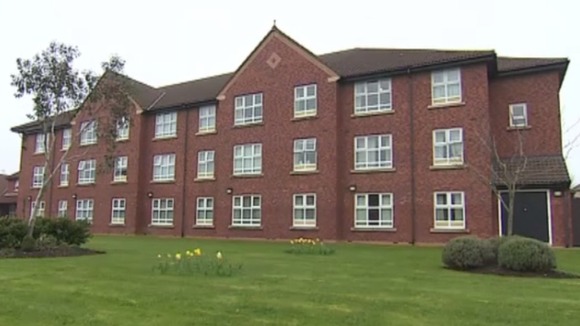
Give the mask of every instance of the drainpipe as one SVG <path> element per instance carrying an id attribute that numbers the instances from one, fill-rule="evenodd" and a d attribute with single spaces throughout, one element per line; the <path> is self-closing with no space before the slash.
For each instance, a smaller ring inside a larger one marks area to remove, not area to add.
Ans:
<path id="1" fill-rule="evenodd" d="M 416 180 L 415 173 L 416 175 L 415 148 L 414 118 L 414 109 L 413 86 L 413 77 L 411 73 L 411 68 L 407 68 L 408 82 L 408 88 L 409 96 L 408 100 L 409 104 L 409 114 L 410 148 L 411 170 L 411 203 L 412 207 L 411 216 L 411 244 L 415 246 L 416 238 Z"/>
<path id="2" fill-rule="evenodd" d="M 186 187 L 187 181 L 188 161 L 187 148 L 188 150 L 189 128 L 189 117 L 191 109 L 186 109 L 185 137 L 183 153 L 184 157 L 184 170 L 183 168 L 184 173 L 183 177 L 182 194 L 182 203 L 181 226 L 181 238 L 185 237 L 185 229 L 186 211 L 185 213 L 186 205 Z"/>

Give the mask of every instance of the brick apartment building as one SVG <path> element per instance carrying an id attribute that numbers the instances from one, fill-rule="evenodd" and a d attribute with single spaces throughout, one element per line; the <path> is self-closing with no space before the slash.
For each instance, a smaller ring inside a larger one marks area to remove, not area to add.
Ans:
<path id="1" fill-rule="evenodd" d="M 11 175 L 0 174 L 0 216 L 15 216 L 17 208 L 17 200 L 19 184 L 18 177 L 18 172 Z"/>
<path id="2" fill-rule="evenodd" d="M 402 243 L 438 243 L 463 234 L 490 236 L 505 232 L 505 213 L 490 187 L 493 154 L 487 141 L 492 135 L 500 157 L 511 157 L 520 138 L 529 159 L 516 201 L 515 231 L 561 246 L 571 242 L 569 178 L 562 155 L 559 92 L 569 61 L 564 59 L 498 57 L 494 51 L 453 51 L 356 48 L 322 55 L 313 54 L 274 26 L 235 72 L 157 88 L 133 80 L 132 125 L 121 125 L 113 171 L 99 173 L 97 167 L 104 155 L 105 146 L 90 126 L 92 119 L 81 109 L 57 117 L 57 147 L 70 148 L 70 160 L 55 177 L 42 201 L 41 214 L 92 220 L 95 232 L 270 239 L 305 237 L 351 241 L 378 241 Z M 12 128 L 23 135 L 18 215 L 30 215 L 31 203 L 43 179 L 43 135 L 37 121 Z M 80 137 L 74 135 L 89 122 Z"/>

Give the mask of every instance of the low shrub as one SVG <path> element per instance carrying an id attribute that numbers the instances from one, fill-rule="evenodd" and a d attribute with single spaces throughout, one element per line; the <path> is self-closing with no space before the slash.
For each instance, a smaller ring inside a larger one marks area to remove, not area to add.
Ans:
<path id="1" fill-rule="evenodd" d="M 21 245 L 21 247 L 22 251 L 29 252 L 33 251 L 37 249 L 36 245 L 36 241 L 32 236 L 26 235 L 23 239 Z"/>
<path id="2" fill-rule="evenodd" d="M 28 231 L 28 227 L 26 221 L 19 219 L 11 217 L 0 217 L 0 249 L 7 248 L 18 248 L 21 246 L 22 242 Z"/>
<path id="3" fill-rule="evenodd" d="M 153 270 L 162 274 L 196 275 L 230 277 L 242 270 L 242 264 L 235 264 L 228 261 L 221 252 L 218 251 L 215 256 L 202 254 L 201 248 L 198 248 L 192 251 L 187 250 L 185 253 L 168 254 L 164 255 L 160 254 L 157 257 L 157 263 L 153 266 Z"/>
<path id="4" fill-rule="evenodd" d="M 298 238 L 290 241 L 290 248 L 285 250 L 286 253 L 295 254 L 302 254 L 325 255 L 330 255 L 335 253 L 335 249 L 327 245 L 319 239 Z"/>
<path id="5" fill-rule="evenodd" d="M 545 243 L 534 239 L 519 237 L 515 237 L 505 241 L 499 246 L 498 253 L 498 263 L 500 267 L 517 272 L 546 272 L 556 268 L 556 258 L 553 250 Z"/>
<path id="6" fill-rule="evenodd" d="M 471 236 L 466 236 L 464 237 L 460 237 L 450 240 L 443 249 L 442 258 L 443 263 L 449 268 L 463 270 L 472 269 L 484 266 L 486 263 L 486 259 L 490 259 L 490 251 L 489 247 L 485 241 Z"/>
<path id="7" fill-rule="evenodd" d="M 63 246 L 54 236 L 50 235 L 46 235 L 42 235 L 36 239 L 36 248 L 39 250 L 45 250 L 43 251 L 56 249 Z"/>
<path id="8" fill-rule="evenodd" d="M 483 240 L 487 243 L 487 248 L 485 256 L 485 260 L 487 265 L 498 265 L 498 254 L 499 248 L 502 244 L 511 239 L 520 238 L 516 235 L 511 236 L 497 236 L 493 237 Z"/>
<path id="9" fill-rule="evenodd" d="M 36 224 L 35 233 L 37 239 L 44 235 L 53 237 L 56 240 L 57 244 L 66 244 L 79 246 L 87 242 L 91 235 L 90 230 L 90 223 L 83 220 L 76 221 L 65 218 L 55 218 L 51 219 L 47 218 L 37 220 Z"/>

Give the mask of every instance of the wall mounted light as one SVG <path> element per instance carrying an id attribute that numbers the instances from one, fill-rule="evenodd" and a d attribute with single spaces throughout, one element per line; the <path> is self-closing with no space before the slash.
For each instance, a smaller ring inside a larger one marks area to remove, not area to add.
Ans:
<path id="1" fill-rule="evenodd" d="M 151 191 L 147 193 L 147 197 L 150 198 L 152 198 L 154 196 L 153 191 L 152 193 Z"/>
<path id="2" fill-rule="evenodd" d="M 72 198 L 76 200 L 77 199 L 77 195 L 75 192 L 72 196 Z"/>
<path id="3" fill-rule="evenodd" d="M 559 197 L 562 196 L 562 192 L 560 191 L 554 191 L 554 195 L 555 197 Z"/>
<path id="4" fill-rule="evenodd" d="M 32 196 L 28 196 L 27 199 L 29 201 L 33 200 L 32 199 Z"/>
<path id="5" fill-rule="evenodd" d="M 354 185 L 350 185 L 348 189 L 350 190 L 348 191 L 355 192 L 357 190 L 357 186 L 353 184 Z"/>
<path id="6" fill-rule="evenodd" d="M 229 187 L 231 188 L 227 188 L 226 191 L 227 194 L 232 194 L 233 192 L 233 188 Z"/>

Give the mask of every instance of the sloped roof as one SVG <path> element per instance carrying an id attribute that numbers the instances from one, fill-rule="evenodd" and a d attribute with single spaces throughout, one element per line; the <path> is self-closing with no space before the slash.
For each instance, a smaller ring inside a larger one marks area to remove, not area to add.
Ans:
<path id="1" fill-rule="evenodd" d="M 0 204 L 12 204 L 17 202 L 17 194 L 12 191 L 12 189 L 8 189 L 9 183 L 9 178 L 13 176 L 12 175 L 8 175 L 0 174 Z"/>
<path id="2" fill-rule="evenodd" d="M 224 74 L 181 83 L 160 87 L 159 89 L 163 94 L 160 100 L 156 103 L 152 109 L 159 109 L 171 107 L 176 107 L 184 104 L 205 102 L 215 100 L 219 92 L 231 77 L 233 73 Z"/>
<path id="3" fill-rule="evenodd" d="M 566 58 L 525 58 L 503 57 L 499 57 L 497 61 L 498 72 L 505 72 L 528 69 L 531 68 L 545 67 L 546 66 L 564 64 L 568 64 L 569 60 Z"/>
<path id="4" fill-rule="evenodd" d="M 534 156 L 525 158 L 519 157 L 511 159 L 511 158 L 502 159 L 502 162 L 507 164 L 508 173 L 513 174 L 519 168 L 523 168 L 524 159 L 526 159 L 525 169 L 519 174 L 519 185 L 537 186 L 564 185 L 569 186 L 571 180 L 570 179 L 564 158 L 555 154 L 554 156 Z M 501 169 L 496 167 L 496 171 L 493 182 L 497 185 L 501 185 L 503 172 Z"/>

